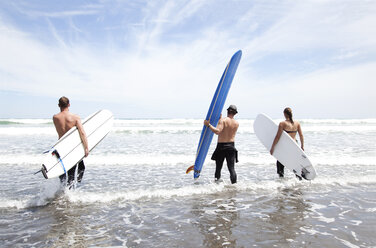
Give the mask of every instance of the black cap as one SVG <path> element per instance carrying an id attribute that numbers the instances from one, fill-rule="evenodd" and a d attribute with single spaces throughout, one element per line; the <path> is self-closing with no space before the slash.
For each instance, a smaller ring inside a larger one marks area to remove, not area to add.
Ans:
<path id="1" fill-rule="evenodd" d="M 230 105 L 227 110 L 232 110 L 236 113 L 238 113 L 237 108 L 235 105 Z"/>

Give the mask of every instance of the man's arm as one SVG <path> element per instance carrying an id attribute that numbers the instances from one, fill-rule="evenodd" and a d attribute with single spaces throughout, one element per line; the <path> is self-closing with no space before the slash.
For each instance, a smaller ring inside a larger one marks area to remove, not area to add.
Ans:
<path id="1" fill-rule="evenodd" d="M 204 123 L 205 126 L 209 127 L 209 129 L 213 132 L 218 135 L 222 132 L 224 126 L 223 123 L 223 119 L 220 119 L 218 123 L 217 127 L 215 127 L 211 125 L 209 120 L 205 120 Z"/>
<path id="2" fill-rule="evenodd" d="M 89 153 L 88 147 L 88 143 L 85 131 L 84 130 L 83 126 L 79 117 L 78 117 L 76 121 L 76 126 L 78 130 L 81 140 L 84 146 L 85 152 L 85 157 L 87 157 Z"/>

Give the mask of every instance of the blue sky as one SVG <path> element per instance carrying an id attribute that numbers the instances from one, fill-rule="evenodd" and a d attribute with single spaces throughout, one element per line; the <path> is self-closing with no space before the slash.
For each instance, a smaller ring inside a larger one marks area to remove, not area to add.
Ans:
<path id="1" fill-rule="evenodd" d="M 0 118 L 50 118 L 57 110 L 57 99 L 64 94 L 71 99 L 71 111 L 85 116 L 99 109 L 106 108 L 112 110 L 117 118 L 204 118 L 218 82 L 228 61 L 237 50 L 243 50 L 243 56 L 225 105 L 236 104 L 239 110 L 239 118 L 254 118 L 260 111 L 281 119 L 284 106 L 291 106 L 296 118 L 376 118 L 376 1 L 349 0 L 333 1 L 320 0 L 310 1 L 217 1 L 25 1 L 0 1 Z"/>

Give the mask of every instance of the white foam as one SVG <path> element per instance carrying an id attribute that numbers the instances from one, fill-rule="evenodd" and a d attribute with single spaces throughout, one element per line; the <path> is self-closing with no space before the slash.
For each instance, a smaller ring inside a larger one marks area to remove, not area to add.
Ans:
<path id="1" fill-rule="evenodd" d="M 188 155 L 178 154 L 174 155 L 168 154 L 164 155 L 158 154 L 150 154 L 144 153 L 146 154 L 139 154 L 135 155 L 125 154 L 109 155 L 105 156 L 97 155 L 90 156 L 85 159 L 85 163 L 96 166 L 109 165 L 122 165 L 127 166 L 144 165 L 149 166 L 166 165 L 187 164 L 187 167 L 194 163 L 194 155 Z"/>
<path id="2" fill-rule="evenodd" d="M 2 121 L 17 124 L 31 124 L 35 125 L 42 124 L 52 124 L 52 118 L 50 119 L 17 119 L 11 118 L 13 119 L 0 119 L 0 121 Z"/>
<path id="3" fill-rule="evenodd" d="M 0 130 L 0 135 L 9 136 L 18 136 L 37 135 L 52 135 L 57 137 L 56 130 L 52 127 L 1 127 Z"/>
<path id="4" fill-rule="evenodd" d="M 13 208 L 22 209 L 32 207 L 46 206 L 61 190 L 60 182 L 57 180 L 47 180 L 41 187 L 40 191 L 34 195 L 26 197 L 22 199 L 17 200 L 13 199 L 0 198 L 0 208 Z"/>
<path id="5" fill-rule="evenodd" d="M 178 125 L 197 124 L 195 125 L 203 124 L 203 120 L 199 119 L 115 119 L 114 121 L 114 125 L 119 125 L 117 126 L 126 125 L 136 125 L 134 126 L 143 125 L 157 125 L 155 124 L 162 125 Z"/>
<path id="6" fill-rule="evenodd" d="M 355 232 L 353 231 L 351 231 L 352 236 L 353 236 L 356 241 L 360 241 L 359 240 Z"/>
<path id="7" fill-rule="evenodd" d="M 368 208 L 364 211 L 369 212 L 376 212 L 376 208 Z"/>
<path id="8" fill-rule="evenodd" d="M 139 150 L 136 154 L 114 153 L 100 153 L 96 150 L 88 156 L 84 161 L 92 166 L 117 165 L 127 166 L 142 165 L 150 166 L 186 164 L 187 166 L 194 163 L 195 155 L 195 150 L 193 149 L 190 153 L 168 154 L 144 152 Z M 322 171 L 325 173 L 327 170 L 331 171 L 349 167 L 354 168 L 358 168 L 362 171 L 366 170 L 365 166 L 371 168 L 376 165 L 375 158 L 371 156 L 356 157 L 352 157 L 351 154 L 337 157 L 336 154 L 330 155 L 315 155 L 309 157 L 317 172 Z M 41 153 L 30 154 L 20 153 L 0 154 L 0 164 L 6 164 L 29 165 L 42 165 L 44 157 L 41 150 Z M 275 164 L 276 160 L 266 152 L 255 154 L 247 156 L 244 152 L 239 155 L 240 162 L 237 163 L 237 167 L 248 166 L 265 166 L 266 169 Z M 205 161 L 205 165 L 214 163 L 208 155 Z"/>
<path id="9" fill-rule="evenodd" d="M 328 236 L 333 236 L 333 235 L 327 232 L 320 232 L 311 228 L 303 227 L 298 228 L 306 233 L 313 235 L 318 235 L 316 234 Z"/>
<path id="10" fill-rule="evenodd" d="M 354 124 L 358 125 L 369 124 L 376 124 L 376 119 L 374 118 L 366 118 L 364 119 L 302 119 L 299 121 L 303 124 L 339 124 L 344 125 L 344 124 L 348 125 L 352 125 Z"/>
<path id="11" fill-rule="evenodd" d="M 320 209 L 324 209 L 327 207 L 324 205 L 315 203 L 311 203 L 311 209 L 315 211 Z"/>
<path id="12" fill-rule="evenodd" d="M 335 218 L 329 218 L 322 216 L 317 217 L 318 220 L 322 222 L 329 223 L 331 223 L 335 221 Z"/>
<path id="13" fill-rule="evenodd" d="M 310 160 L 314 166 L 321 165 L 328 165 L 332 166 L 336 165 L 340 166 L 355 165 L 366 165 L 371 166 L 376 165 L 376 162 L 375 157 L 371 156 L 365 156 L 357 157 L 351 156 L 354 154 L 341 154 L 340 157 L 335 155 L 337 155 L 338 154 L 329 155 L 321 154 L 323 155 L 317 154 L 319 155 L 314 155 L 309 157 Z"/>
<path id="14" fill-rule="evenodd" d="M 24 154 L 6 154 L 4 155 L 0 155 L 0 160 L 1 164 L 8 164 L 27 165 L 36 164 L 41 165 L 43 162 L 43 154 L 32 154 L 28 155 Z"/>
<path id="15" fill-rule="evenodd" d="M 28 200 L 24 199 L 20 200 L 8 199 L 4 198 L 0 198 L 0 208 L 18 208 L 16 209 L 26 208 L 24 207 L 28 205 L 27 204 Z"/>
<path id="16" fill-rule="evenodd" d="M 114 201 L 135 201 L 145 199 L 155 199 L 153 198 L 169 199 L 175 197 L 184 197 L 198 195 L 207 195 L 222 192 L 243 191 L 252 192 L 256 192 L 260 191 L 265 192 L 278 194 L 278 189 L 286 187 L 290 188 L 296 185 L 297 181 L 293 179 L 284 181 L 277 180 L 266 180 L 261 183 L 258 181 L 243 181 L 233 185 L 225 179 L 223 183 L 213 183 L 215 182 L 206 183 L 201 181 L 198 185 L 186 185 L 176 188 L 171 188 L 171 186 L 167 186 L 156 189 L 157 188 L 151 188 L 132 190 L 127 190 L 116 192 L 87 192 L 83 193 L 80 188 L 75 191 L 71 191 L 65 192 L 71 202 L 93 203 L 97 202 L 106 203 Z"/>
<path id="17" fill-rule="evenodd" d="M 375 184 L 376 182 L 376 176 L 374 175 L 358 175 L 350 174 L 350 175 L 328 176 L 319 176 L 314 179 L 314 180 L 310 181 L 310 187 L 314 187 L 322 185 L 327 186 L 346 186 L 350 185 Z"/>
<path id="18" fill-rule="evenodd" d="M 157 126 L 159 125 L 151 126 L 145 126 L 141 125 L 137 126 L 116 126 L 116 124 L 113 128 L 113 132 L 120 133 L 129 133 L 133 134 L 144 133 L 150 134 L 151 133 L 155 134 L 164 133 L 178 134 L 179 133 L 199 133 L 202 129 L 202 125 L 172 126 Z M 346 126 L 340 125 L 307 125 L 302 127 L 304 133 L 309 132 L 316 132 L 327 133 L 331 132 L 352 133 L 357 133 L 372 132 L 376 131 L 376 125 L 350 125 Z M 245 125 L 240 124 L 238 131 L 238 134 L 254 134 L 253 126 L 249 122 Z"/>
<path id="19" fill-rule="evenodd" d="M 177 196 L 181 197 L 195 195 L 211 194 L 223 191 L 225 186 L 226 185 L 222 185 L 212 184 L 206 187 L 202 187 L 202 185 L 191 185 L 173 189 L 168 188 L 152 189 L 142 189 L 130 191 L 114 192 L 86 192 L 83 194 L 78 191 L 74 191 L 68 192 L 67 196 L 68 196 L 70 201 L 74 202 L 93 203 L 98 202 L 105 203 L 115 201 L 134 201 L 142 199 L 162 198 L 166 199 Z"/>
<path id="20" fill-rule="evenodd" d="M 162 119 L 158 120 L 152 119 L 135 119 L 131 120 L 115 119 L 114 122 L 113 132 L 118 133 L 129 133 L 133 134 L 144 133 L 153 133 L 157 134 L 162 133 L 169 133 L 173 134 L 180 133 L 196 133 L 201 131 L 203 126 L 203 119 Z M 347 120 L 325 119 L 319 120 L 309 119 L 301 120 L 303 131 L 306 132 L 343 132 L 347 133 L 362 132 L 372 132 L 376 131 L 376 119 L 361 119 Z M 52 135 L 56 133 L 54 128 L 50 119 L 0 119 L 0 121 L 10 122 L 11 123 L 0 128 L 0 134 L 7 135 L 28 135 L 43 134 Z M 238 131 L 239 134 L 254 134 L 253 125 L 254 119 L 239 119 L 240 127 Z M 274 121 L 277 123 L 283 119 L 279 119 Z M 23 125 L 12 125 L 12 123 L 16 124 L 18 123 Z"/>
<path id="21" fill-rule="evenodd" d="M 153 134 L 168 133 L 172 134 L 185 133 L 194 133 L 201 132 L 202 128 L 203 127 L 187 126 L 189 127 L 179 126 L 150 126 L 144 127 L 146 126 L 141 126 L 123 127 L 115 126 L 112 128 L 112 132 L 119 133 L 128 133 L 135 134 L 144 133 L 148 134 L 153 133 Z"/>
<path id="22" fill-rule="evenodd" d="M 360 247 L 356 245 L 351 243 L 352 242 L 346 241 L 348 240 L 341 239 L 337 237 L 333 237 L 338 240 L 343 244 L 348 247 L 351 248 L 358 248 Z"/>
<path id="23" fill-rule="evenodd" d="M 376 131 L 376 125 L 351 125 L 347 126 L 339 125 L 308 125 L 306 126 L 302 126 L 303 133 L 310 132 L 320 132 L 325 133 L 332 132 L 353 133 L 357 133 L 372 132 Z"/>
<path id="24" fill-rule="evenodd" d="M 354 225 L 358 226 L 363 223 L 361 220 L 351 220 L 349 221 L 353 222 Z"/>

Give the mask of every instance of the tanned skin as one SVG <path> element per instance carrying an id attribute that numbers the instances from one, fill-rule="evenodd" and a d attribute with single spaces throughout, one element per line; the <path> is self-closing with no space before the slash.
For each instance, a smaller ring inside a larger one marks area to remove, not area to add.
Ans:
<path id="1" fill-rule="evenodd" d="M 79 116 L 71 113 L 69 111 L 70 104 L 68 104 L 68 106 L 64 108 L 60 107 L 60 113 L 54 115 L 53 118 L 53 122 L 54 124 L 59 137 L 59 139 L 69 130 L 73 127 L 76 126 L 78 130 L 81 140 L 84 146 L 85 156 L 86 158 L 89 154 L 88 143 L 86 135 Z"/>
<path id="2" fill-rule="evenodd" d="M 300 124 L 297 120 L 292 123 L 289 117 L 285 114 L 284 115 L 286 120 L 279 123 L 279 125 L 277 133 L 273 142 L 272 146 L 270 150 L 270 154 L 272 155 L 274 151 L 275 147 L 275 146 L 278 142 L 284 130 L 289 131 L 297 131 L 299 135 L 301 145 L 301 149 L 304 150 L 304 139 Z M 287 133 L 295 140 L 296 138 L 296 132 L 294 133 Z"/>
<path id="3" fill-rule="evenodd" d="M 217 127 L 210 125 L 210 120 L 205 120 L 203 125 L 208 126 L 211 131 L 218 135 L 218 143 L 234 142 L 235 140 L 235 136 L 238 129 L 239 125 L 238 121 L 234 119 L 234 114 L 233 114 L 229 112 L 228 113 L 226 118 L 221 118 L 218 123 Z"/>

